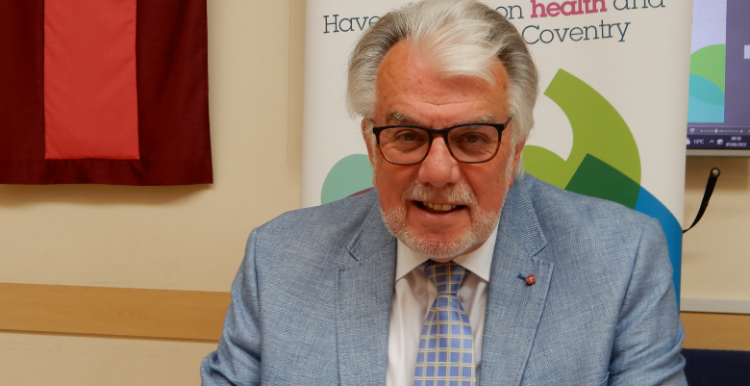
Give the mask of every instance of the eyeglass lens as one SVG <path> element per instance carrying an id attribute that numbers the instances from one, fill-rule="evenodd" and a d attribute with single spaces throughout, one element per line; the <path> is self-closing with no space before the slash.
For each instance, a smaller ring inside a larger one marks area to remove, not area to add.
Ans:
<path id="1" fill-rule="evenodd" d="M 481 125 L 459 126 L 448 133 L 446 144 L 450 151 L 457 160 L 471 163 L 484 162 L 490 159 L 495 155 L 500 140 L 498 131 L 494 126 Z M 399 164 L 407 164 L 416 163 L 423 159 L 428 151 L 430 142 L 430 134 L 422 129 L 410 127 L 392 127 L 381 131 L 380 136 L 380 146 L 384 155 L 388 161 Z"/>

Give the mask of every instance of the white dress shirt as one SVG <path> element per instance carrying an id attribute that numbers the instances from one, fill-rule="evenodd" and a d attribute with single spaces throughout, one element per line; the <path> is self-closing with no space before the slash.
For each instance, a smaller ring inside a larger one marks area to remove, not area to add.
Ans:
<path id="1" fill-rule="evenodd" d="M 421 331 L 430 307 L 437 296 L 437 290 L 425 273 L 422 263 L 428 259 L 412 250 L 400 241 L 397 243 L 397 260 L 391 316 L 388 349 L 387 386 L 412 386 Z M 469 254 L 458 257 L 453 261 L 470 271 L 458 292 L 459 299 L 468 316 L 473 335 L 475 351 L 475 364 L 478 370 L 481 362 L 481 352 L 485 313 L 491 265 L 497 232 L 497 225 L 489 239 L 477 250 Z"/>

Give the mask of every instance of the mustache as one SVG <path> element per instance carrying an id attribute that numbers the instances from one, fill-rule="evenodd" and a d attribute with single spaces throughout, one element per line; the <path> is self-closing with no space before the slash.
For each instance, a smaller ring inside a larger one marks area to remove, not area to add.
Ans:
<path id="1" fill-rule="evenodd" d="M 429 184 L 416 181 L 402 192 L 402 201 L 405 202 L 409 201 L 436 202 L 475 207 L 479 204 L 471 186 L 466 183 L 461 183 L 449 185 L 440 188 L 436 188 Z"/>

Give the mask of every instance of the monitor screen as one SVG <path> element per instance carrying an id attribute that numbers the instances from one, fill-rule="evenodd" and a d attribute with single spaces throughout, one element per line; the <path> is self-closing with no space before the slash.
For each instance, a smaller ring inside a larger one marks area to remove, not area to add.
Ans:
<path id="1" fill-rule="evenodd" d="M 723 156 L 750 155 L 750 0 L 694 0 L 693 23 L 691 51 L 687 138 L 688 155 L 718 155 Z"/>

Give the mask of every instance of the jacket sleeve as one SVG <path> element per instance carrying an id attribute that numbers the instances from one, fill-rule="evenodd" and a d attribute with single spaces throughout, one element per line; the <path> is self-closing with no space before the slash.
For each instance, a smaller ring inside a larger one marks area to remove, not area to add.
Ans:
<path id="1" fill-rule="evenodd" d="M 657 221 L 652 219 L 645 225 L 637 251 L 628 288 L 623 302 L 615 335 L 610 366 L 609 385 L 688 385 L 683 370 L 685 361 L 680 353 L 684 335 L 684 331 L 680 320 L 672 278 L 672 268 L 664 235 Z"/>
<path id="2" fill-rule="evenodd" d="M 258 230 L 256 229 L 250 234 L 247 244 L 245 257 L 236 276 L 231 289 L 231 295 L 232 301 L 225 318 L 222 337 L 217 350 L 208 355 L 202 362 L 201 368 L 202 386 L 219 386 L 234 385 L 239 386 L 260 385 L 261 381 L 260 373 L 261 365 L 261 329 L 260 310 L 255 265 L 255 246 Z"/>

